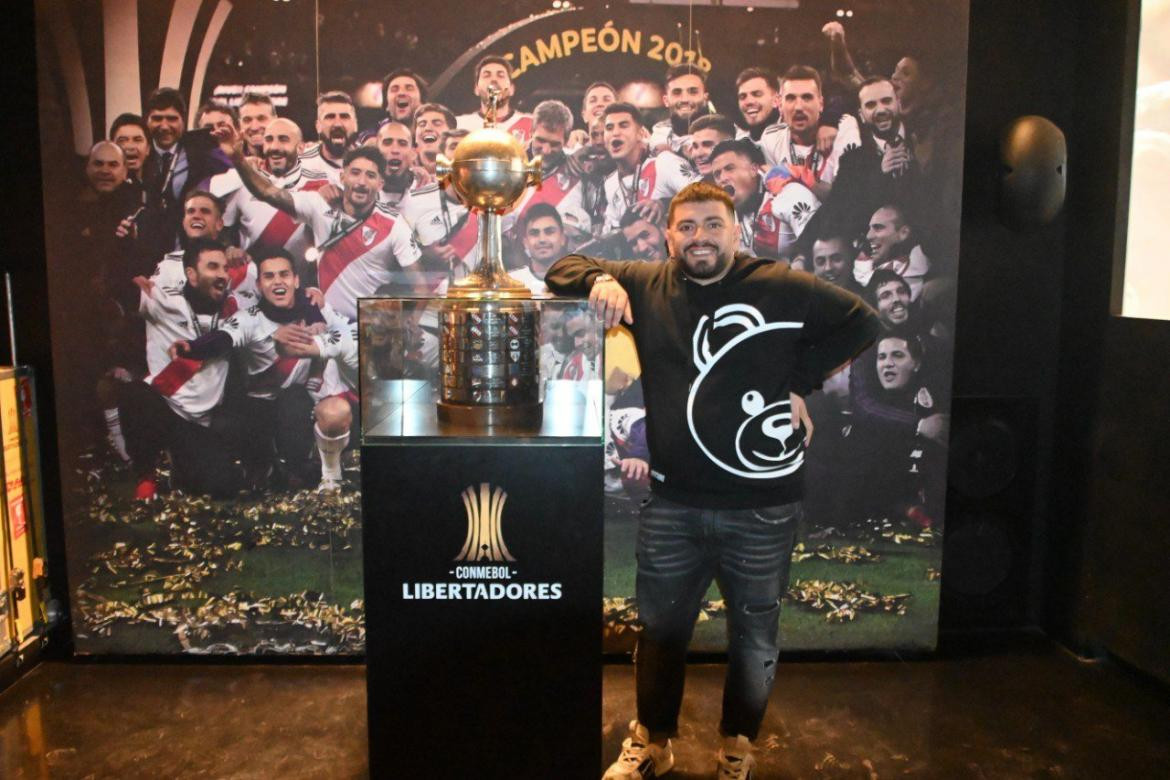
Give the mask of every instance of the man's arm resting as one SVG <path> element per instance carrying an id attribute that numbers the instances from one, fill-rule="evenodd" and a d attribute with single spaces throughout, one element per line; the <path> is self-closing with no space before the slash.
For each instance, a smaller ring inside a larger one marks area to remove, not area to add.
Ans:
<path id="1" fill-rule="evenodd" d="M 244 185 L 253 196 L 290 215 L 296 216 L 295 206 L 292 195 L 289 191 L 276 186 L 266 179 L 246 160 L 239 148 L 233 156 L 232 161 Z"/>

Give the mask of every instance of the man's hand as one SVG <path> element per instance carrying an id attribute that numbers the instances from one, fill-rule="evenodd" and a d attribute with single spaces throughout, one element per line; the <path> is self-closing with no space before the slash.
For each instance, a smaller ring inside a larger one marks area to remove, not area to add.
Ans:
<path id="1" fill-rule="evenodd" d="M 623 321 L 627 324 L 633 324 L 633 318 L 628 295 L 622 286 L 611 277 L 603 276 L 596 278 L 590 291 L 589 302 L 591 307 L 603 321 L 606 329 L 613 327 Z"/>
<path id="2" fill-rule="evenodd" d="M 634 480 L 642 480 L 648 477 L 649 471 L 649 463 L 641 458 L 625 458 L 620 461 L 621 472 L 624 478 Z"/>
<path id="3" fill-rule="evenodd" d="M 632 206 L 632 210 L 651 223 L 658 224 L 661 220 L 663 213 L 663 206 L 660 201 L 652 199 L 648 199 L 639 201 Z"/>
<path id="4" fill-rule="evenodd" d="M 414 176 L 414 188 L 427 186 L 436 180 L 435 176 L 423 166 L 417 165 L 410 168 Z"/>
<path id="5" fill-rule="evenodd" d="M 323 293 L 318 287 L 307 287 L 305 290 L 305 294 L 310 303 L 318 308 L 323 308 L 325 304 L 325 298 Z"/>
<path id="6" fill-rule="evenodd" d="M 283 354 L 295 354 L 290 349 L 297 346 L 305 346 L 313 342 L 311 330 L 300 323 L 289 323 L 280 327 L 272 334 L 272 338 L 276 342 L 278 350 Z"/>
<path id="7" fill-rule="evenodd" d="M 124 238 L 137 239 L 138 233 L 138 229 L 136 221 L 133 217 L 127 217 L 122 219 L 115 230 L 115 236 L 119 238 Z"/>
<path id="8" fill-rule="evenodd" d="M 839 42 L 843 43 L 845 39 L 845 31 L 843 26 L 840 22 L 832 21 L 825 24 L 820 32 L 828 38 L 830 42 Z"/>
<path id="9" fill-rule="evenodd" d="M 315 191 L 334 208 L 340 207 L 342 200 L 342 190 L 332 183 L 328 183 Z"/>
<path id="10" fill-rule="evenodd" d="M 818 127 L 817 131 L 816 150 L 823 155 L 828 155 L 832 150 L 835 139 L 838 133 L 838 129 L 834 126 L 825 125 Z"/>
<path id="11" fill-rule="evenodd" d="M 225 251 L 226 265 L 229 268 L 245 267 L 251 258 L 244 250 L 238 247 L 227 247 Z"/>
<path id="12" fill-rule="evenodd" d="M 910 157 L 908 148 L 904 145 L 888 146 L 882 157 L 881 169 L 884 174 L 891 175 L 898 175 L 905 172 L 910 163 Z"/>
<path id="13" fill-rule="evenodd" d="M 445 242 L 439 241 L 425 247 L 421 250 L 424 254 L 428 254 L 443 264 L 449 267 L 453 266 L 459 262 L 461 258 L 455 249 Z"/>
<path id="14" fill-rule="evenodd" d="M 154 284 L 152 280 L 144 276 L 141 275 L 133 277 L 132 281 L 139 287 L 143 294 L 150 296 L 154 288 Z"/>
<path id="15" fill-rule="evenodd" d="M 803 397 L 794 393 L 790 392 L 791 424 L 794 430 L 804 430 L 804 442 L 806 447 L 810 445 L 814 429 L 812 421 L 808 413 Z"/>
<path id="16" fill-rule="evenodd" d="M 168 357 L 173 360 L 185 357 L 190 353 L 190 345 L 189 341 L 183 340 L 176 340 L 167 350 Z"/>
<path id="17" fill-rule="evenodd" d="M 949 431 L 949 415 L 942 413 L 937 413 L 928 416 L 920 420 L 917 427 L 917 433 L 922 436 L 945 446 L 947 442 Z"/>

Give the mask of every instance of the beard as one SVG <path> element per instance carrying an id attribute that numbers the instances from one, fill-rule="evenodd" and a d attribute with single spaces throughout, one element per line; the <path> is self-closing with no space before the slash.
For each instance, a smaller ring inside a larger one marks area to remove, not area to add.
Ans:
<path id="1" fill-rule="evenodd" d="M 733 253 L 721 251 L 719 247 L 712 243 L 704 241 L 688 243 L 683 249 L 678 259 L 687 275 L 693 279 L 700 280 L 710 279 L 718 276 L 724 272 L 733 260 Z M 709 255 L 704 257 L 692 257 L 692 249 L 709 248 L 714 251 Z"/>

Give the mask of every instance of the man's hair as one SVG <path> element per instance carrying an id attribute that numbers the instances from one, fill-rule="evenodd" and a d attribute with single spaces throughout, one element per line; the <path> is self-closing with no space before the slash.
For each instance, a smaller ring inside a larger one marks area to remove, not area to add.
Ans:
<path id="1" fill-rule="evenodd" d="M 193 268 L 197 267 L 199 258 L 202 253 L 210 251 L 217 251 L 222 252 L 226 251 L 226 247 L 224 243 L 217 239 L 213 239 L 208 237 L 198 237 L 189 241 L 182 255 L 182 264 L 184 268 Z"/>
<path id="2" fill-rule="evenodd" d="M 709 160 L 713 161 L 720 155 L 731 152 L 745 157 L 755 166 L 763 165 L 765 161 L 762 151 L 747 138 L 741 139 L 732 138 L 721 142 L 712 149 Z"/>
<path id="3" fill-rule="evenodd" d="M 271 111 L 273 117 L 277 117 L 277 110 L 275 104 L 270 96 L 259 92 L 251 91 L 243 94 L 240 103 L 240 107 L 247 105 L 267 105 Z"/>
<path id="4" fill-rule="evenodd" d="M 853 244 L 845 230 L 835 225 L 828 225 L 817 232 L 813 240 L 814 242 L 825 242 L 835 240 L 842 241 L 851 252 L 854 250 Z"/>
<path id="5" fill-rule="evenodd" d="M 682 76 L 689 75 L 696 75 L 705 86 L 706 84 L 706 76 L 705 72 L 694 64 L 686 63 L 680 63 L 680 64 L 672 66 L 667 70 L 663 84 L 668 84 L 672 81 Z"/>
<path id="6" fill-rule="evenodd" d="M 775 91 L 779 91 L 779 80 L 774 71 L 764 67 L 751 66 L 743 70 L 737 75 L 735 83 L 737 89 L 747 81 L 756 78 L 764 79 L 767 84 Z"/>
<path id="7" fill-rule="evenodd" d="M 426 102 L 427 96 L 428 84 L 424 78 L 411 68 L 404 67 L 395 69 L 386 75 L 382 83 L 382 95 L 384 102 L 384 107 L 389 109 L 389 101 L 388 92 L 391 82 L 396 79 L 402 77 L 407 77 L 411 79 L 415 82 L 419 92 L 420 102 Z"/>
<path id="8" fill-rule="evenodd" d="M 497 64 L 503 66 L 510 82 L 511 80 L 511 65 L 504 57 L 497 55 L 487 55 L 480 59 L 474 66 L 474 81 L 478 82 L 482 68 L 490 64 Z"/>
<path id="9" fill-rule="evenodd" d="M 341 90 L 332 90 L 320 94 L 317 99 L 316 104 L 317 108 L 326 103 L 345 103 L 354 108 L 354 102 L 350 94 Z"/>
<path id="10" fill-rule="evenodd" d="M 110 127 L 109 134 L 109 138 L 111 141 L 122 127 L 131 125 L 139 127 L 147 138 L 149 138 L 149 133 L 145 121 L 141 116 L 131 113 L 124 113 L 116 117 Z"/>
<path id="11" fill-rule="evenodd" d="M 282 247 L 274 247 L 259 253 L 254 259 L 254 263 L 258 274 L 262 263 L 267 260 L 278 258 L 286 260 L 295 275 L 297 275 L 296 264 L 293 257 L 287 250 Z"/>
<path id="12" fill-rule="evenodd" d="M 618 93 L 616 88 L 608 81 L 595 81 L 588 85 L 582 94 L 582 100 L 591 91 L 595 88 L 600 87 L 604 87 L 610 90 L 615 95 L 615 100 Z"/>
<path id="13" fill-rule="evenodd" d="M 615 102 L 607 105 L 603 112 L 602 118 L 604 119 L 613 114 L 624 113 L 631 115 L 637 124 L 642 124 L 643 120 L 642 113 L 637 107 L 630 103 L 626 102 Z"/>
<path id="14" fill-rule="evenodd" d="M 897 326 L 884 331 L 879 334 L 875 342 L 875 358 L 877 344 L 888 339 L 896 339 L 904 341 L 907 345 L 908 352 L 914 360 L 921 362 L 924 354 L 924 346 L 919 336 L 908 328 L 903 326 Z"/>
<path id="15" fill-rule="evenodd" d="M 793 65 L 786 70 L 781 78 L 781 90 L 785 82 L 792 80 L 811 80 L 815 82 L 817 87 L 818 92 L 823 94 L 822 81 L 820 74 L 816 69 L 805 65 Z"/>
<path id="16" fill-rule="evenodd" d="M 239 127 L 239 119 L 237 111 L 229 105 L 215 101 L 209 101 L 202 104 L 197 110 L 196 119 L 197 122 L 201 121 L 204 114 L 211 112 L 216 113 L 221 113 L 230 117 L 233 126 Z"/>
<path id="17" fill-rule="evenodd" d="M 726 191 L 710 183 L 702 181 L 697 181 L 686 186 L 675 195 L 670 202 L 667 217 L 667 224 L 672 225 L 676 207 L 681 204 L 717 201 L 723 204 L 733 219 L 735 214 L 734 202 Z"/>
<path id="18" fill-rule="evenodd" d="M 448 140 L 452 138 L 463 138 L 470 134 L 470 130 L 466 129 L 455 129 L 451 130 L 446 130 L 441 133 L 439 141 L 441 147 L 445 146 Z"/>
<path id="19" fill-rule="evenodd" d="M 532 205 L 524 214 L 520 221 L 520 231 L 521 235 L 527 232 L 529 225 L 538 218 L 551 218 L 555 220 L 560 230 L 564 230 L 563 220 L 558 210 L 552 205 L 546 202 L 541 202 Z"/>
<path id="20" fill-rule="evenodd" d="M 220 216 L 223 217 L 226 208 L 223 199 L 204 189 L 195 188 L 185 194 L 182 202 L 185 210 L 186 204 L 194 198 L 199 197 L 205 198 L 211 201 L 217 209 Z"/>
<path id="21" fill-rule="evenodd" d="M 375 146 L 359 146 L 347 151 L 343 159 L 343 168 L 347 168 L 356 159 L 365 159 L 374 164 L 379 175 L 383 175 L 386 163 L 385 158 Z"/>
<path id="22" fill-rule="evenodd" d="M 891 210 L 895 212 L 898 226 L 909 226 L 913 230 L 907 208 L 900 204 L 892 201 L 882 203 L 879 207 L 874 209 L 869 218 L 872 220 L 872 216 L 881 210 Z"/>
<path id="23" fill-rule="evenodd" d="M 866 286 L 866 292 L 870 300 L 871 304 L 876 306 L 878 290 L 883 285 L 890 283 L 897 283 L 907 294 L 911 294 L 911 289 L 909 284 L 905 278 L 890 268 L 881 268 L 874 270 Z"/>
<path id="24" fill-rule="evenodd" d="M 413 124 L 417 125 L 418 120 L 421 115 L 428 112 L 437 112 L 442 114 L 450 129 L 454 130 L 457 126 L 457 121 L 453 112 L 443 104 L 431 102 L 421 104 L 415 111 L 413 117 Z"/>
<path id="25" fill-rule="evenodd" d="M 712 129 L 729 138 L 735 138 L 735 127 L 731 119 L 721 114 L 707 114 L 696 119 L 691 123 L 688 129 L 691 134 L 701 130 Z"/>
<path id="26" fill-rule="evenodd" d="M 626 228 L 641 220 L 645 219 L 641 212 L 635 209 L 631 208 L 623 213 L 619 221 L 619 228 Z M 658 226 L 649 220 L 645 220 L 656 227 Z"/>
<path id="27" fill-rule="evenodd" d="M 871 75 L 863 80 L 858 87 L 858 92 L 865 87 L 875 84 L 885 82 L 893 84 L 890 76 L 880 75 Z"/>
<path id="28" fill-rule="evenodd" d="M 553 99 L 548 99 L 537 104 L 534 110 L 534 124 L 538 124 L 553 128 L 562 128 L 566 136 L 573 126 L 573 116 L 571 110 L 563 102 Z"/>
<path id="29" fill-rule="evenodd" d="M 160 87 L 151 92 L 144 103 L 144 112 L 147 117 L 151 112 L 168 109 L 175 109 L 181 117 L 185 117 L 187 108 L 186 103 L 179 90 L 172 87 Z"/>

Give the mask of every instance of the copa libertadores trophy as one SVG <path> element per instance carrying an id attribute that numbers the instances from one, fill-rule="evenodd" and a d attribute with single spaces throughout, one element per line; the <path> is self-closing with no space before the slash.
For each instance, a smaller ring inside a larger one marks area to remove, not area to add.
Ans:
<path id="1" fill-rule="evenodd" d="M 436 167 L 442 186 L 452 186 L 467 207 L 478 214 L 480 260 L 472 273 L 449 286 L 446 298 L 440 304 L 441 341 L 438 416 L 441 423 L 468 428 L 538 430 L 542 420 L 538 361 L 539 309 L 527 287 L 509 275 L 503 267 L 501 217 L 521 198 L 527 186 L 540 186 L 541 156 L 528 160 L 522 143 L 510 133 L 495 126 L 498 90 L 492 88 L 483 128 L 472 132 L 457 145 L 452 161 L 439 154 Z"/>

